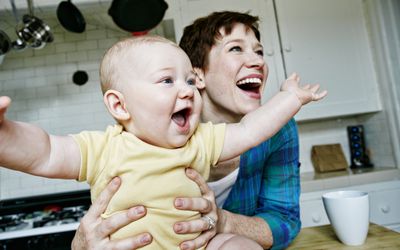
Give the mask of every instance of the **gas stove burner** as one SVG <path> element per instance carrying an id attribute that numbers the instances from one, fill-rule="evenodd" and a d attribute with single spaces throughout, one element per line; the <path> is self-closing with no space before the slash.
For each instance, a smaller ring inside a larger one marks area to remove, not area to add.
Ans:
<path id="1" fill-rule="evenodd" d="M 86 212 L 88 208 L 84 206 L 79 206 L 77 207 L 70 207 L 62 208 L 61 210 L 57 210 L 45 212 L 38 212 L 33 216 L 28 216 L 32 218 L 33 218 L 33 228 L 52 226 L 72 223 L 79 222 L 80 218 L 82 218 Z"/>
<path id="2" fill-rule="evenodd" d="M 6 232 L 11 231 L 21 230 L 27 227 L 29 223 L 23 221 L 23 214 L 16 214 L 12 215 L 0 216 L 0 229 L 2 232 Z"/>
<path id="3" fill-rule="evenodd" d="M 81 190 L 68 192 L 26 197 L 4 200 L 0 200 L 0 249 L 20 249 L 43 250 L 47 249 L 56 250 L 71 250 L 71 242 L 79 225 L 79 221 L 85 214 L 91 205 L 90 190 Z"/>
<path id="4" fill-rule="evenodd" d="M 47 222 L 43 225 L 44 227 L 51 226 L 63 225 L 77 222 L 77 220 L 70 218 L 69 219 L 57 220 L 51 220 Z"/>
<path id="5" fill-rule="evenodd" d="M 50 210 L 36 211 L 28 213 L 24 213 L 8 215 L 0 216 L 0 232 L 5 232 L 22 230 L 36 228 L 55 226 L 76 223 L 84 216 L 89 207 L 87 206 L 83 206 L 67 207 L 63 208 L 55 206 L 56 207 L 52 206 Z"/>

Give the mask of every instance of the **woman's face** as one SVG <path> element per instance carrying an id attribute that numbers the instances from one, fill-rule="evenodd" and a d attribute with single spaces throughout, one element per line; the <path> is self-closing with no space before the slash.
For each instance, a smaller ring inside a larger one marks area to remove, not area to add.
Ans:
<path id="1" fill-rule="evenodd" d="M 205 109 L 209 109 L 217 116 L 221 117 L 219 122 L 234 122 L 238 121 L 246 114 L 254 110 L 260 106 L 261 96 L 268 74 L 268 69 L 263 57 L 263 49 L 261 44 L 257 39 L 253 31 L 242 24 L 239 23 L 234 25 L 231 33 L 228 36 L 223 29 L 219 30 L 222 36 L 211 49 L 208 58 L 208 66 L 204 73 L 205 89 L 202 93 Z M 202 114 L 205 121 L 207 118 L 207 110 Z"/>

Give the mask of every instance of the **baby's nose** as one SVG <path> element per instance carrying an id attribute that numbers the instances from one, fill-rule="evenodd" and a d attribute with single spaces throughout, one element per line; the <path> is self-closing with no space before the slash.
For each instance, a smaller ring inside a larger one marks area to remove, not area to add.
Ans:
<path id="1" fill-rule="evenodd" d="M 180 86 L 179 91 L 179 97 L 182 98 L 192 98 L 194 94 L 194 90 L 193 88 L 195 87 L 190 86 L 185 84 L 185 85 Z"/>

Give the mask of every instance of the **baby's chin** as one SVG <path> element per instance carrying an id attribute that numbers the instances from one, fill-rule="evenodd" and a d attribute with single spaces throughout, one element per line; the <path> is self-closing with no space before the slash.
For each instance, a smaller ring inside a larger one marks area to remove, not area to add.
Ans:
<path id="1" fill-rule="evenodd" d="M 190 138 L 185 136 L 185 137 L 186 138 L 176 138 L 172 140 L 171 140 L 165 145 L 161 147 L 172 149 L 176 148 L 180 148 L 186 145 Z M 184 137 L 184 136 L 178 136 L 180 137 Z"/>

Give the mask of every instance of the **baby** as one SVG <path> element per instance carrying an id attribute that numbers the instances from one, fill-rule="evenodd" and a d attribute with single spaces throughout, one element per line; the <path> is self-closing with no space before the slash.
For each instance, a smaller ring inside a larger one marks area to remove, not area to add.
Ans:
<path id="1" fill-rule="evenodd" d="M 176 210 L 173 205 L 174 197 L 197 197 L 201 195 L 198 186 L 186 177 L 185 168 L 190 166 L 207 178 L 211 167 L 218 163 L 235 157 L 271 137 L 295 115 L 304 104 L 322 99 L 326 95 L 326 91 L 317 94 L 318 86 L 299 87 L 299 77 L 294 74 L 283 83 L 282 90 L 261 107 L 245 116 L 238 124 L 199 124 L 202 102 L 200 95 L 196 87 L 196 75 L 186 54 L 175 43 L 160 37 L 145 36 L 119 41 L 106 52 L 100 67 L 100 79 L 106 107 L 118 124 L 108 127 L 105 132 L 85 132 L 70 136 L 60 136 L 50 135 L 34 125 L 12 121 L 5 118 L 6 109 L 10 104 L 10 98 L 0 97 L 0 140 L 8 143 L 0 143 L 0 165 L 12 169 L 46 177 L 76 179 L 89 182 L 91 188 L 92 200 L 95 200 L 112 178 L 119 175 L 122 180 L 122 185 L 112 199 L 103 216 L 107 217 L 138 204 L 144 205 L 147 209 L 147 214 L 144 218 L 128 225 L 113 234 L 112 238 L 123 238 L 145 232 L 151 233 L 154 241 L 144 249 L 177 249 L 181 242 L 195 238 L 194 234 L 178 235 L 173 230 L 173 223 L 201 217 L 198 212 Z M 264 73 L 254 69 L 247 79 L 242 81 L 261 86 L 266 77 Z"/>

